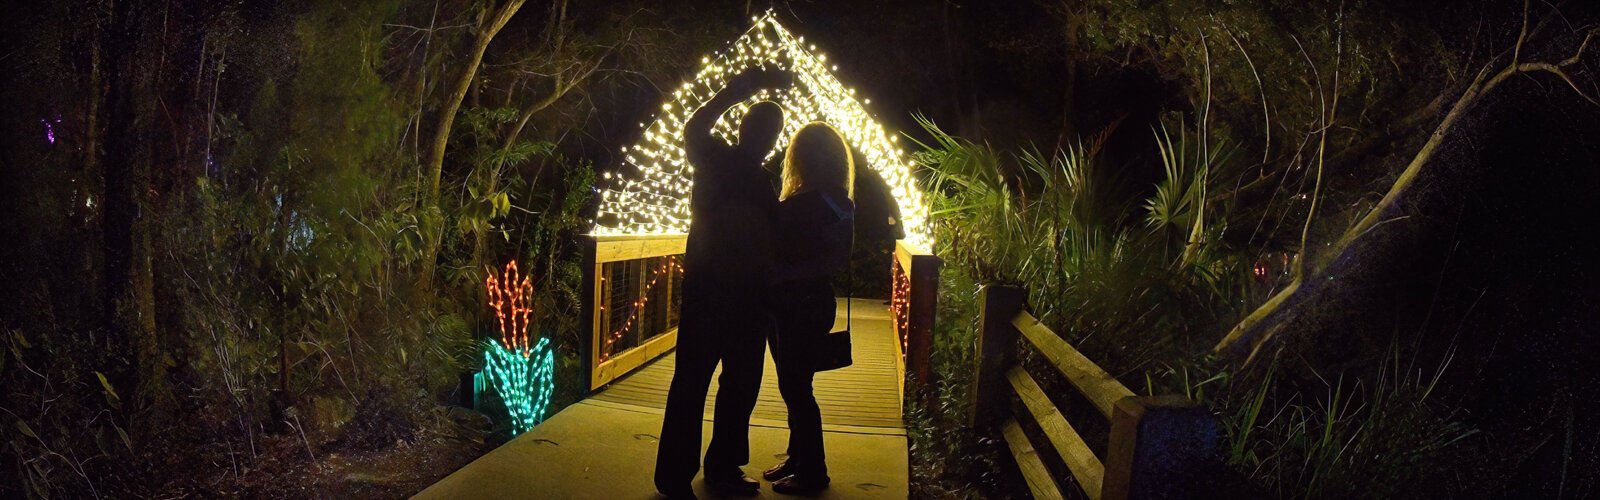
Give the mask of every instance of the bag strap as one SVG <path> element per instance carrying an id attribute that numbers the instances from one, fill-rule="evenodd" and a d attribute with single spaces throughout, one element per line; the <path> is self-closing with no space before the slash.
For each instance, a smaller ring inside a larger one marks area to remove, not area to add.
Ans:
<path id="1" fill-rule="evenodd" d="M 852 315 L 853 291 L 853 266 L 851 260 L 853 256 L 855 230 L 854 221 L 854 214 L 852 210 L 850 221 L 850 243 L 848 253 L 849 257 L 846 261 L 847 267 L 847 320 L 846 331 L 849 332 L 852 328 Z"/>
<path id="2" fill-rule="evenodd" d="M 846 262 L 847 270 L 847 302 L 846 331 L 850 330 L 852 326 L 853 278 L 853 267 L 850 262 L 853 257 L 855 230 L 855 208 L 853 200 L 851 200 L 851 209 L 848 213 L 850 236 L 850 241 L 848 249 Z M 821 198 L 826 202 L 836 215 L 842 217 L 846 212 L 826 194 L 822 194 Z"/>

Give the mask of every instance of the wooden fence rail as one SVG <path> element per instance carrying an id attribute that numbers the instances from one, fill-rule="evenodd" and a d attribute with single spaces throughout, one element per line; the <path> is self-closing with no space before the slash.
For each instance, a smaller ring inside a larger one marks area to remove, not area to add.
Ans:
<path id="1" fill-rule="evenodd" d="M 589 391 L 601 388 L 675 348 L 680 298 L 674 288 L 682 282 L 681 266 L 686 244 L 685 234 L 662 235 L 610 235 L 586 237 L 581 326 L 587 338 L 585 365 Z M 929 362 L 936 309 L 940 260 L 927 250 L 896 241 L 892 273 L 897 289 L 893 291 L 893 327 L 900 340 L 899 367 L 904 375 L 902 387 L 931 387 L 934 382 Z M 928 391 L 912 391 L 924 395 Z"/>
<path id="2" fill-rule="evenodd" d="M 1030 490 L 1035 498 L 1063 498 L 1057 482 L 1017 419 L 1032 418 L 1088 498 L 1101 499 L 1204 497 L 1225 492 L 1215 490 L 1225 472 L 1217 452 L 1220 435 L 1218 424 L 1206 409 L 1183 396 L 1137 396 L 1023 309 L 1027 293 L 1015 287 L 988 286 L 981 293 L 979 360 L 972 396 L 974 429 L 998 431 L 1007 443 Z M 1112 426 L 1103 462 L 1026 369 L 1016 364 L 1019 336 L 1029 348 L 1042 355 Z M 1017 395 L 1026 411 L 1010 411 L 1011 395 Z"/>
<path id="3" fill-rule="evenodd" d="M 675 289 L 682 279 L 679 268 L 686 243 L 686 235 L 665 235 L 592 236 L 586 239 L 583 313 L 580 320 L 587 339 L 585 366 L 590 390 L 598 389 L 675 348 L 680 297 L 676 297 Z"/>

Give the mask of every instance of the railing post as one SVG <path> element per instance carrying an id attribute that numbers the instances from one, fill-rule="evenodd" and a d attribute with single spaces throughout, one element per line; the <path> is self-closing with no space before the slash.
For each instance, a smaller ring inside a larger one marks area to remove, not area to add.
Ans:
<path id="1" fill-rule="evenodd" d="M 933 393 L 927 389 L 936 383 L 930 364 L 930 359 L 937 306 L 940 268 L 943 262 L 925 249 L 908 244 L 902 240 L 896 242 L 894 257 L 897 269 L 904 274 L 905 281 L 897 282 L 892 301 L 898 308 L 895 312 L 896 333 L 901 335 L 904 376 L 903 386 L 907 404 L 917 397 L 926 398 Z M 905 287 L 903 292 L 900 287 L 902 282 Z"/>
<path id="2" fill-rule="evenodd" d="M 1008 391 L 1007 370 L 1015 364 L 1018 332 L 1011 324 L 1011 319 L 1023 310 L 1026 294 L 1022 288 L 994 285 L 987 285 L 979 292 L 980 317 L 976 358 L 978 362 L 971 397 L 973 408 L 970 424 L 977 429 L 993 428 L 1010 413 L 1006 404 Z"/>
<path id="3" fill-rule="evenodd" d="M 1221 435 L 1219 424 L 1206 408 L 1184 396 L 1131 396 L 1118 401 L 1114 410 L 1101 496 L 1105 500 L 1120 500 L 1130 498 L 1177 498 L 1204 497 L 1208 493 L 1221 493 L 1220 488 L 1229 482 L 1218 452 Z"/>
<path id="4" fill-rule="evenodd" d="M 932 338 L 935 324 L 940 269 L 942 261 L 931 254 L 921 253 L 911 255 L 911 264 L 907 276 L 910 282 L 907 325 L 906 366 L 908 377 L 920 388 L 931 387 L 934 382 L 931 367 Z"/>
<path id="5" fill-rule="evenodd" d="M 582 298 L 579 319 L 578 331 L 583 333 L 577 337 L 583 345 L 579 346 L 579 352 L 583 360 L 581 377 L 576 380 L 583 381 L 584 395 L 589 393 L 588 386 L 597 363 L 595 350 L 598 346 L 598 336 L 600 291 L 598 284 L 602 271 L 602 266 L 598 261 L 597 254 L 598 240 L 592 236 L 585 236 L 580 238 L 582 257 L 583 277 L 579 293 Z"/>

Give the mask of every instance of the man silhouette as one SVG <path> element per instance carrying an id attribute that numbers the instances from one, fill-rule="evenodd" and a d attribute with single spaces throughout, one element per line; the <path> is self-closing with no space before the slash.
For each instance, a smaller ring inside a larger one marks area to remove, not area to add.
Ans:
<path id="1" fill-rule="evenodd" d="M 694 172 L 690 206 L 692 220 L 686 244 L 682 304 L 675 371 L 670 385 L 653 480 L 659 492 L 671 498 L 694 498 L 691 482 L 700 465 L 701 422 L 711 377 L 719 361 L 722 365 L 711 442 L 704 458 L 706 484 L 721 493 L 755 494 L 761 484 L 745 475 L 740 467 L 749 463 L 749 421 L 759 392 L 764 362 L 765 337 L 772 321 L 761 305 L 762 277 L 773 261 L 773 223 L 777 202 L 769 170 L 762 168 L 783 129 L 782 111 L 774 102 L 752 104 L 740 125 L 738 144 L 732 146 L 710 134 L 717 119 L 733 106 L 754 96 L 758 90 L 791 86 L 794 74 L 778 70 L 750 70 L 737 76 L 686 122 L 684 129 L 686 156 Z"/>

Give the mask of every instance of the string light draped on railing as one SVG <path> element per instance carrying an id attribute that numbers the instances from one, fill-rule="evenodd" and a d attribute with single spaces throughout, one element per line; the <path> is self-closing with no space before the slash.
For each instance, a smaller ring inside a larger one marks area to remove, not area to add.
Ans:
<path id="1" fill-rule="evenodd" d="M 784 28 L 770 11 L 754 20 L 754 25 L 726 49 L 704 58 L 694 78 L 676 88 L 653 121 L 645 127 L 639 143 L 623 148 L 624 167 L 604 175 L 608 181 L 594 224 L 594 235 L 685 234 L 690 226 L 688 203 L 693 168 L 686 163 L 682 130 L 690 115 L 725 86 L 726 80 L 750 67 L 784 68 L 796 72 L 796 87 L 778 92 L 764 92 L 730 110 L 716 124 L 713 133 L 732 143 L 739 121 L 752 103 L 769 99 L 785 109 L 785 131 L 775 152 L 786 146 L 787 140 L 807 122 L 828 121 L 862 152 L 868 165 L 884 179 L 900 209 L 908 244 L 932 249 L 926 203 L 911 174 L 912 160 L 897 144 L 898 139 L 870 117 L 854 90 L 846 87 L 833 75 L 834 66 L 827 64 L 827 57 Z"/>
<path id="2" fill-rule="evenodd" d="M 892 325 L 901 343 L 901 352 L 905 353 L 909 348 L 908 330 L 910 309 L 910 297 L 911 281 L 897 258 L 893 258 L 891 263 L 892 291 L 890 309 Z"/>
<path id="3" fill-rule="evenodd" d="M 642 314 L 649 302 L 650 293 L 658 282 L 669 273 L 675 271 L 682 275 L 684 269 L 677 261 L 676 256 L 668 256 L 653 270 L 651 279 L 641 290 L 639 297 L 633 301 L 631 309 L 622 326 L 608 336 L 605 343 L 605 347 L 601 352 L 601 361 L 607 361 L 612 354 L 613 345 L 625 335 L 636 323 L 636 319 Z"/>

